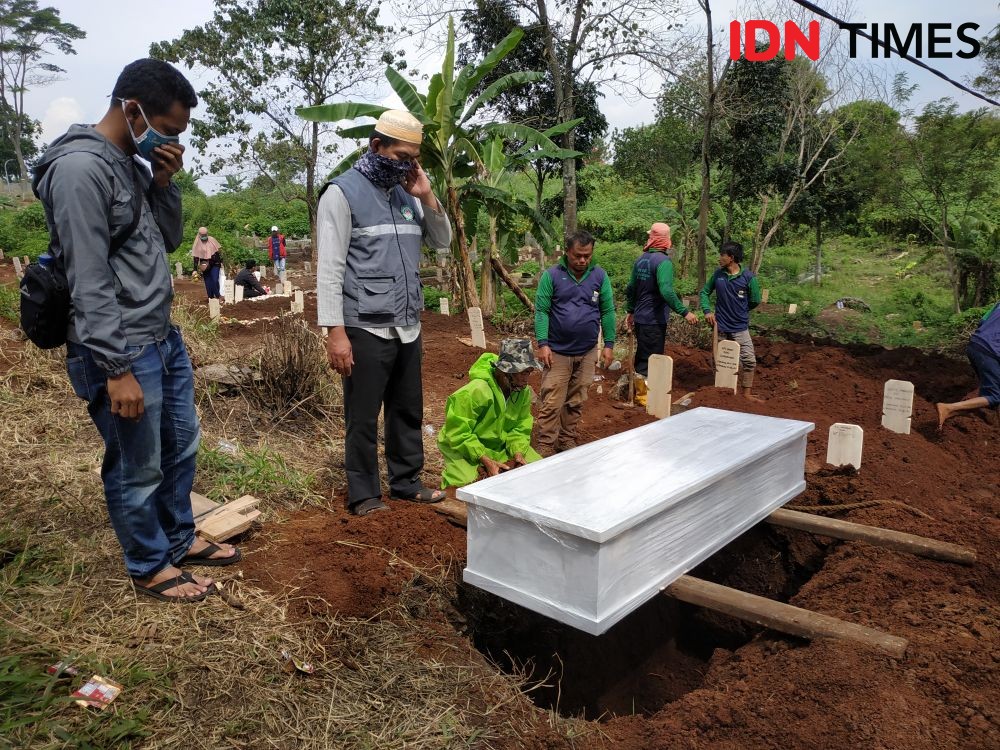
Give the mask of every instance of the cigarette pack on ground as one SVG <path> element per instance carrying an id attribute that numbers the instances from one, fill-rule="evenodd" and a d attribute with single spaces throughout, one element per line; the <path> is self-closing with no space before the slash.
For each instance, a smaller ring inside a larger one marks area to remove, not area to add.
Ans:
<path id="1" fill-rule="evenodd" d="M 86 707 L 88 706 L 104 710 L 123 690 L 121 685 L 109 679 L 94 674 L 91 679 L 77 690 L 71 694 L 77 704 Z"/>

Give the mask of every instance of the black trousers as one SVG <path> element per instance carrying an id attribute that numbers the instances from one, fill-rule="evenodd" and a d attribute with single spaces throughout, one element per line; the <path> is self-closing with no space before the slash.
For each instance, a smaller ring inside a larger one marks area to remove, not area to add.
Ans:
<path id="1" fill-rule="evenodd" d="M 395 339 L 383 339 L 359 328 L 347 327 L 346 332 L 352 345 L 354 363 L 351 375 L 343 378 L 344 403 L 346 428 L 345 465 L 348 484 L 348 505 L 382 495 L 377 454 L 377 428 L 380 409 L 384 406 L 384 438 L 390 490 L 393 495 L 409 496 L 422 486 L 419 478 L 424 462 L 422 435 L 423 408 L 421 367 L 422 353 L 421 337 L 406 345 Z"/>
<path id="2" fill-rule="evenodd" d="M 634 363 L 634 371 L 644 376 L 648 376 L 648 361 L 651 354 L 663 354 L 665 347 L 667 324 L 634 324 L 636 339 L 636 351 Z"/>

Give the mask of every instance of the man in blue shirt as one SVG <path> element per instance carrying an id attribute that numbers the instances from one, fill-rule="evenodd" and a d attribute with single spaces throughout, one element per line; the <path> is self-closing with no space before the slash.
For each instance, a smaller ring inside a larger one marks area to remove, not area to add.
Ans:
<path id="1" fill-rule="evenodd" d="M 1000 303 L 997 303 L 983 318 L 971 337 L 967 350 L 967 355 L 977 375 L 980 385 L 978 397 L 954 403 L 936 403 L 939 420 L 939 430 L 943 430 L 944 422 L 955 414 L 987 407 L 996 408 L 1000 405 Z"/>

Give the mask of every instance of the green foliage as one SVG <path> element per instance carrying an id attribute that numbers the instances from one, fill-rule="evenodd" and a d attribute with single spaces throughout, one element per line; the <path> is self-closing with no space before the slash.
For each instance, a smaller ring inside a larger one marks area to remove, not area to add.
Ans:
<path id="1" fill-rule="evenodd" d="M 631 242 L 609 242 L 599 241 L 595 243 L 594 256 L 594 261 L 605 270 L 611 281 L 616 308 L 623 309 L 625 298 L 625 288 L 631 275 L 632 266 L 640 254 L 642 246 Z"/>
<path id="2" fill-rule="evenodd" d="M 235 499 L 243 495 L 250 494 L 273 501 L 284 501 L 295 503 L 312 494 L 314 478 L 289 465 L 279 451 L 263 443 L 255 448 L 244 447 L 236 456 L 202 445 L 198 455 L 198 481 L 209 488 L 205 493 L 209 498 L 221 502 Z"/>
<path id="3" fill-rule="evenodd" d="M 611 167 L 604 165 L 590 165 L 579 173 L 579 181 L 583 191 L 589 196 L 578 212 L 578 227 L 592 232 L 600 241 L 613 242 L 630 242 L 643 244 L 651 223 L 665 220 L 666 206 L 660 197 L 647 191 L 637 189 L 634 185 L 618 176 Z"/>
<path id="4" fill-rule="evenodd" d="M 449 300 L 449 306 L 451 302 L 451 298 L 449 293 L 435 287 L 424 287 L 423 291 L 424 301 L 424 309 L 436 312 L 440 310 L 440 299 L 444 298 Z"/>
<path id="5" fill-rule="evenodd" d="M 18 287 L 11 285 L 0 285 L 0 317 L 16 323 L 19 321 L 19 292 Z"/>

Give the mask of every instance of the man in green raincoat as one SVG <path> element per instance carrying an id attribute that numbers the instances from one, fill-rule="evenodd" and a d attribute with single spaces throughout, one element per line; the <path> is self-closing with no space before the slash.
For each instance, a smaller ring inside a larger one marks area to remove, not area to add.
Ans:
<path id="1" fill-rule="evenodd" d="M 438 436 L 438 446 L 445 460 L 441 487 L 463 486 L 478 480 L 480 470 L 491 476 L 542 458 L 530 445 L 533 420 L 531 414 L 531 390 L 527 387 L 530 372 L 542 366 L 534 357 L 529 339 L 506 339 L 501 342 L 499 355 L 484 353 L 469 370 L 470 382 L 451 395 L 446 403 L 445 422 Z"/>

